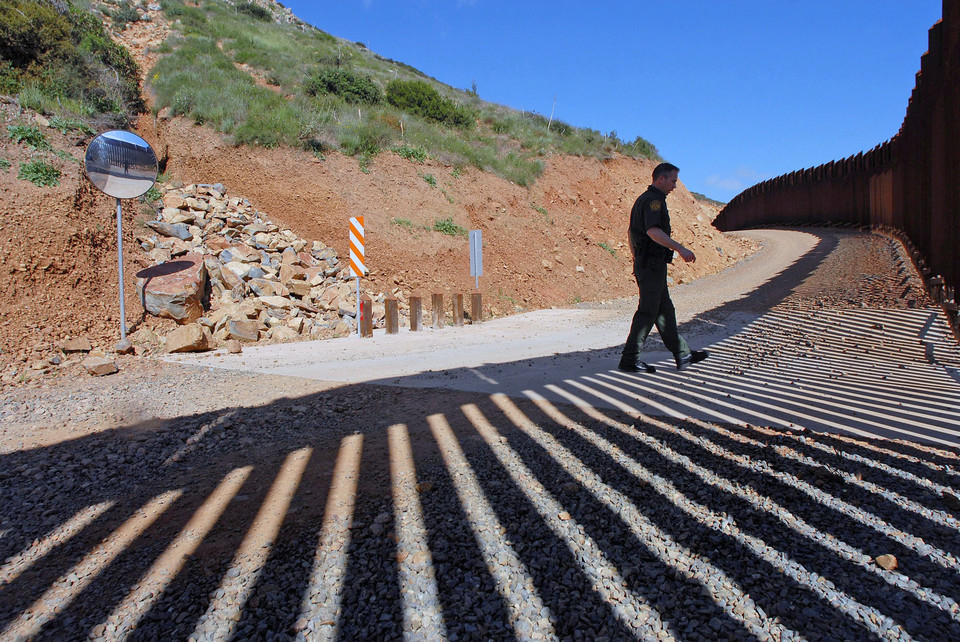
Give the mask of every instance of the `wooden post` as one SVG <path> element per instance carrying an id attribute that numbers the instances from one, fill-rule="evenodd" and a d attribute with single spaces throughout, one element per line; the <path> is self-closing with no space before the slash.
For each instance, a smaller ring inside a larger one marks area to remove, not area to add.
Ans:
<path id="1" fill-rule="evenodd" d="M 412 293 L 409 299 L 410 311 L 410 329 L 415 332 L 423 330 L 422 307 L 422 296 L 418 293 Z"/>
<path id="2" fill-rule="evenodd" d="M 471 293 L 471 324 L 477 324 L 482 322 L 482 296 L 480 291 L 476 290 Z"/>
<path id="3" fill-rule="evenodd" d="M 398 298 L 392 295 L 385 298 L 385 322 L 386 334 L 399 334 Z"/>
<path id="4" fill-rule="evenodd" d="M 373 337 L 372 303 L 371 298 L 367 295 L 363 295 L 361 298 L 360 313 L 360 331 L 361 337 Z"/>
<path id="5" fill-rule="evenodd" d="M 432 295 L 432 317 L 433 327 L 436 329 L 442 329 L 444 322 L 443 293 L 441 292 L 434 292 Z"/>
<path id="6" fill-rule="evenodd" d="M 458 327 L 463 327 L 464 323 L 464 298 L 462 293 L 455 293 L 452 295 L 453 299 L 452 307 L 453 309 L 453 324 Z"/>

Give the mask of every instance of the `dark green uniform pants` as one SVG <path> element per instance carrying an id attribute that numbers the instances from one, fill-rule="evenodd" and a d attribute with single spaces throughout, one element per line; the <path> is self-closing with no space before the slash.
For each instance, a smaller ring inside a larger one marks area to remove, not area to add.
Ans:
<path id="1" fill-rule="evenodd" d="M 629 334 L 623 349 L 623 362 L 633 362 L 638 358 L 643 345 L 653 326 L 657 327 L 660 337 L 667 349 L 671 351 L 677 361 L 691 353 L 686 341 L 679 335 L 677 324 L 675 308 L 670 297 L 667 284 L 667 263 L 661 260 L 651 260 L 636 276 L 640 294 L 638 309 L 634 315 Z"/>

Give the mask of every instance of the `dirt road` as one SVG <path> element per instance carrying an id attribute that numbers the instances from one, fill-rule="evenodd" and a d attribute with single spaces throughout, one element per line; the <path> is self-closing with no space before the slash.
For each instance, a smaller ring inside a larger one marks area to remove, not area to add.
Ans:
<path id="1" fill-rule="evenodd" d="M 957 349 L 944 322 L 933 309 L 899 309 L 892 282 L 882 293 L 859 292 L 862 284 L 847 281 L 843 255 L 870 271 L 871 253 L 843 246 L 860 242 L 834 233 L 769 230 L 742 233 L 763 245 L 762 251 L 726 270 L 671 289 L 683 330 L 692 346 L 710 350 L 714 356 L 708 363 L 684 373 L 675 372 L 672 355 L 654 338 L 644 358 L 659 368 L 657 375 L 624 376 L 614 370 L 637 300 L 623 299 L 579 308 L 542 310 L 460 328 L 449 327 L 389 336 L 379 329 L 372 339 L 352 338 L 247 348 L 241 355 L 215 354 L 175 357 L 176 362 L 350 384 L 375 383 L 414 388 L 441 388 L 524 397 L 534 392 L 556 402 L 572 401 L 556 388 L 587 383 L 596 392 L 613 385 L 644 413 L 740 424 L 754 424 L 928 440 L 933 443 L 957 444 L 960 435 L 951 412 L 960 396 Z M 821 293 L 809 284 L 814 280 L 846 292 L 839 302 L 816 304 Z M 608 407 L 620 403 L 595 393 L 588 403 Z M 858 407 L 867 398 L 870 407 Z"/>
<path id="2" fill-rule="evenodd" d="M 742 271 L 675 292 L 688 338 L 714 355 L 684 374 L 663 367 L 653 378 L 612 370 L 632 309 L 629 301 L 412 336 L 298 345 L 290 356 L 247 350 L 232 365 L 351 373 L 339 382 L 198 365 L 125 361 L 120 375 L 3 392 L 0 404 L 0 638 L 50 640 L 325 640 L 409 639 L 512 640 L 960 638 L 960 579 L 956 573 L 960 536 L 960 456 L 952 441 L 960 399 L 957 350 L 898 244 L 877 235 L 810 231 L 764 235 L 767 250 Z M 384 346 L 409 353 L 363 376 Z M 369 350 L 363 361 L 349 362 L 342 350 Z M 655 361 L 668 367 L 667 357 L 651 345 Z"/>

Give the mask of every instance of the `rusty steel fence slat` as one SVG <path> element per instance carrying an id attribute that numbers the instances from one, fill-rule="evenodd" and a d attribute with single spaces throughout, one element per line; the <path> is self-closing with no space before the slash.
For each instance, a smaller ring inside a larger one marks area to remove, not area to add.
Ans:
<path id="1" fill-rule="evenodd" d="M 952 287 L 960 286 L 960 84 L 950 80 L 960 77 L 960 1 L 943 0 L 943 18 L 928 30 L 928 50 L 923 56 L 901 129 L 894 137 L 868 151 L 810 168 L 800 169 L 753 186 L 733 198 L 718 215 L 713 225 L 723 231 L 779 224 L 845 224 L 896 229 L 910 239 L 931 270 Z"/>

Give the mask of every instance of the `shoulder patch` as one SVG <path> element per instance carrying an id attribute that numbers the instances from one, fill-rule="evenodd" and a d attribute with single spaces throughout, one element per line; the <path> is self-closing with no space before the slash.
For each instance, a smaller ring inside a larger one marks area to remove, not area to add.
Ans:
<path id="1" fill-rule="evenodd" d="M 658 200 L 654 200 L 650 202 L 650 209 L 655 212 L 659 212 L 661 208 L 661 204 Z"/>

